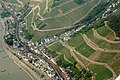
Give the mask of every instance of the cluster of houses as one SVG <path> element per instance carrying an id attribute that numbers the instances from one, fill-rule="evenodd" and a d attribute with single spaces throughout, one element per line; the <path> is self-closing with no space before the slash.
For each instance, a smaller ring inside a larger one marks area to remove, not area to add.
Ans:
<path id="1" fill-rule="evenodd" d="M 20 56 L 24 61 L 28 62 L 34 66 L 38 69 L 42 70 L 44 72 L 51 78 L 55 80 L 59 80 L 59 78 L 55 70 L 44 60 L 37 56 L 31 52 L 30 52 L 25 48 L 21 46 L 20 45 L 19 41 L 13 40 L 13 47 L 18 53 L 17 52 L 18 56 Z M 38 45 L 34 45 L 34 43 L 29 41 L 28 44 L 28 45 L 32 51 L 35 51 L 33 52 L 37 53 L 41 54 L 41 51 L 43 55 L 43 52 L 47 52 L 46 51 L 44 48 L 40 47 L 38 49 Z M 9 37 L 10 35 L 11 34 L 15 34 L 14 31 L 15 30 L 10 30 L 9 28 L 9 31 L 8 31 L 6 35 L 9 35 L 9 36 L 5 37 L 8 38 L 9 38 Z M 49 59 L 50 59 L 45 53 L 44 56 L 48 58 Z M 8 32 L 10 32 L 9 34 Z"/>
<path id="2" fill-rule="evenodd" d="M 25 50 L 22 46 L 20 49 L 19 47 L 19 51 L 18 55 L 20 55 L 24 61 L 26 61 L 34 65 L 36 68 L 41 70 L 46 73 L 49 77 L 54 79 L 57 80 L 58 79 L 58 75 L 57 77 L 56 73 L 52 67 L 44 60 L 30 52 L 28 52 L 26 51 L 25 53 Z M 35 50 L 34 49 L 34 51 L 35 51 Z"/>
<path id="3" fill-rule="evenodd" d="M 37 66 L 41 67 L 42 71 L 43 69 L 45 73 L 46 71 L 46 74 L 50 77 L 51 77 L 56 80 L 59 80 L 59 78 L 56 72 L 50 65 L 51 64 L 48 64 L 45 60 L 41 59 L 40 58 L 39 56 L 39 61 L 35 61 L 37 62 L 34 64 L 38 63 Z M 46 54 L 45 55 L 46 51 L 44 47 L 39 47 L 38 43 L 36 44 L 32 43 L 34 42 L 29 41 L 28 44 L 28 45 L 32 51 L 33 51 L 38 54 L 42 54 L 42 56 L 44 56 L 50 60 L 50 59 Z"/>

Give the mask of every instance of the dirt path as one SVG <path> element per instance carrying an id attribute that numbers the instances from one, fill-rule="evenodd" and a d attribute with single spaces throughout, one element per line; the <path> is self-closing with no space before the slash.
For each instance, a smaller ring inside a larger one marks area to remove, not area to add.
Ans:
<path id="1" fill-rule="evenodd" d="M 21 2 L 23 1 L 17 0 L 18 3 L 21 4 L 22 7 L 25 5 Z"/>
<path id="2" fill-rule="evenodd" d="M 51 31 L 56 31 L 66 29 L 72 28 L 74 26 L 69 26 L 60 28 L 53 29 L 49 29 L 43 30 L 39 30 L 37 27 L 35 28 L 34 29 L 40 32 L 44 32 Z"/>
<path id="3" fill-rule="evenodd" d="M 120 41 L 114 41 L 107 39 L 107 38 L 100 35 L 99 36 L 99 32 L 98 34 L 97 31 L 93 28 L 92 30 L 95 37 L 96 37 L 107 42 L 112 43 L 120 43 Z"/>
<path id="4" fill-rule="evenodd" d="M 48 12 L 49 6 L 49 2 L 50 1 L 46 0 L 46 6 L 45 11 Z"/>
<path id="5" fill-rule="evenodd" d="M 116 53 L 120 52 L 120 50 L 110 50 L 101 48 L 96 44 L 92 41 L 84 34 L 82 34 L 82 36 L 87 45 L 91 47 L 93 49 L 97 51 L 105 52 L 109 52 Z"/>
<path id="6" fill-rule="evenodd" d="M 47 44 L 47 48 L 57 43 L 59 41 L 57 41 L 52 43 L 48 45 Z"/>
<path id="7" fill-rule="evenodd" d="M 64 60 L 71 64 L 74 64 L 69 60 L 68 59 L 64 54 Z"/>
<path id="8" fill-rule="evenodd" d="M 71 56 L 73 56 L 76 61 L 84 68 L 86 69 L 86 67 L 83 63 L 83 62 L 79 60 L 79 59 L 75 54 L 73 50 L 72 52 L 72 48 L 70 52 Z M 66 48 L 67 48 L 67 47 L 66 46 Z M 70 49 L 69 48 L 69 50 L 70 50 Z"/>
<path id="9" fill-rule="evenodd" d="M 114 80 L 116 77 L 117 76 L 113 69 L 107 64 L 106 63 L 98 62 L 91 60 L 88 58 L 84 56 L 80 53 L 70 46 L 69 45 L 65 45 L 66 48 L 73 51 L 72 52 L 71 54 L 75 57 L 74 58 L 78 60 L 76 61 L 79 61 L 78 57 L 74 54 L 76 54 L 88 61 L 93 64 L 97 65 L 101 65 L 105 67 L 111 71 L 113 75 L 112 79 Z M 84 63 L 83 65 L 85 66 Z M 82 62 L 81 61 L 81 63 L 82 63 Z M 88 65 L 87 64 L 87 66 L 88 66 Z"/>
<path id="10" fill-rule="evenodd" d="M 106 27 L 113 32 L 115 39 L 117 37 L 115 31 L 114 33 L 114 29 L 113 31 L 108 25 L 106 20 L 105 22 L 104 22 Z"/>
<path id="11" fill-rule="evenodd" d="M 68 46 L 69 45 L 64 45 L 69 51 L 70 49 L 70 53 L 73 58 L 84 68 L 86 69 L 86 66 L 82 63 L 84 62 L 80 61 L 78 57 L 74 54 L 73 50 L 74 49 Z M 61 43 L 63 42 L 61 41 L 60 41 Z M 62 45 L 63 45 L 63 44 L 62 43 Z"/>

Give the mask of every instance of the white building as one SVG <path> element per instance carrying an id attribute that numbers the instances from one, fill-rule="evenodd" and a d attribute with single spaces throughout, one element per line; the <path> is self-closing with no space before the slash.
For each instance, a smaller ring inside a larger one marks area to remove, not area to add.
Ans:
<path id="1" fill-rule="evenodd" d="M 120 75 L 115 79 L 116 80 L 120 80 Z"/>

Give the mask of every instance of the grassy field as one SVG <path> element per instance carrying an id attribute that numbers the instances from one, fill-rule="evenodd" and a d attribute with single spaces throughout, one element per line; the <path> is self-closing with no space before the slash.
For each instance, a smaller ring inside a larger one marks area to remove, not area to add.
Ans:
<path id="1" fill-rule="evenodd" d="M 106 68 L 104 66 L 94 65 L 90 64 L 92 65 L 89 65 L 89 69 L 95 73 L 96 73 L 96 80 L 104 80 L 105 78 L 105 80 L 112 77 L 112 75 L 111 71 L 110 71 Z"/>
<path id="2" fill-rule="evenodd" d="M 94 0 L 90 2 L 91 1 L 89 1 L 83 4 L 80 4 L 83 6 L 79 6 L 73 2 L 71 2 L 61 6 L 61 7 L 56 8 L 58 9 L 54 8 L 59 11 L 57 13 L 56 10 L 54 14 L 53 10 L 54 11 L 53 9 L 52 14 L 56 15 L 55 14 L 57 15 L 55 16 L 59 16 L 60 14 L 60 17 L 53 18 L 55 17 L 48 19 L 44 20 L 44 22 L 48 24 L 45 28 L 42 29 L 51 29 L 64 27 L 68 26 L 72 26 L 70 25 L 72 24 L 76 21 L 83 17 L 89 12 L 92 7 L 93 9 L 93 5 L 94 6 L 100 1 L 98 0 L 99 1 Z M 73 7 L 69 7 L 72 5 L 75 5 Z M 69 11 L 64 10 L 65 9 L 67 8 Z M 49 16 L 51 13 L 48 13 L 48 15 Z M 63 9 L 60 8 L 63 7 Z M 45 14 L 46 16 L 47 14 L 47 13 Z M 76 6 L 77 8 L 75 9 Z M 72 10 L 73 9 L 73 11 L 70 11 Z M 54 25 L 52 24 L 53 23 L 54 23 Z M 66 13 L 64 12 L 66 11 Z M 64 7 L 65 6 L 67 7 Z M 69 9 L 71 9 L 71 10 L 70 10 Z M 64 14 L 65 13 L 65 16 Z M 72 19 L 74 20 L 71 20 Z M 63 22 L 64 21 L 66 22 Z M 51 22 L 52 21 L 52 23 Z"/>
<path id="3" fill-rule="evenodd" d="M 68 41 L 68 44 L 73 47 L 75 47 L 76 50 L 82 54 L 87 57 L 88 57 L 95 51 L 93 49 L 89 47 L 83 39 L 81 34 L 79 33 L 77 34 Z"/>
<path id="4" fill-rule="evenodd" d="M 119 46 L 120 46 L 120 44 L 119 43 L 110 43 L 101 39 L 97 38 L 96 36 L 95 37 L 92 30 L 87 31 L 86 34 L 89 39 L 92 40 L 94 43 L 97 44 L 100 48 L 112 49 L 112 50 L 120 50 L 120 47 Z M 115 40 L 115 38 L 113 32 L 106 27 L 104 26 L 97 29 L 98 32 L 101 36 L 106 37 L 106 38 L 111 40 L 112 39 L 112 40 Z M 103 34 L 104 32 L 105 34 Z M 107 30 L 105 31 L 105 30 Z M 102 34 L 103 34 L 103 35 Z"/>
<path id="5" fill-rule="evenodd" d="M 50 49 L 55 51 L 59 53 L 63 53 L 64 54 L 69 53 L 69 50 L 62 46 L 60 42 L 59 41 L 54 44 L 48 47 L 50 48 Z"/>
<path id="6" fill-rule="evenodd" d="M 32 23 L 33 12 L 31 12 L 26 18 L 26 23 L 27 21 L 26 25 L 27 29 L 32 30 L 33 29 L 31 25 Z"/>
<path id="7" fill-rule="evenodd" d="M 54 45 L 50 45 L 49 48 L 50 50 L 55 51 L 56 51 L 56 53 L 60 55 L 65 55 L 68 59 L 70 61 L 73 63 L 77 62 L 74 60 L 76 59 L 72 59 L 74 58 L 70 55 L 70 51 L 68 49 L 61 45 L 62 44 L 58 41 L 54 43 L 52 44 Z M 59 55 L 57 55 L 56 56 L 52 56 L 55 57 Z"/>
<path id="8" fill-rule="evenodd" d="M 98 45 L 103 44 L 101 43 L 107 44 L 109 43 L 105 41 L 98 38 L 94 36 L 92 29 L 86 32 L 87 37 L 91 39 L 92 41 Z"/>
<path id="9" fill-rule="evenodd" d="M 60 13 L 57 8 L 53 8 L 55 9 L 51 9 L 51 11 L 47 13 L 46 13 L 42 16 L 45 18 L 49 17 L 53 17 L 58 14 Z"/>
<path id="10" fill-rule="evenodd" d="M 113 39 L 114 38 L 115 39 L 114 33 L 110 29 L 108 29 L 108 27 L 104 26 L 99 28 L 99 29 L 97 29 L 97 31 L 102 36 L 104 37 L 108 35 L 111 35 L 113 38 L 109 38 L 109 39 Z M 111 34 L 112 34 L 112 35 Z"/>
<path id="11" fill-rule="evenodd" d="M 100 52 L 100 55 L 98 59 L 96 60 L 99 62 L 109 63 L 109 61 L 118 53 L 106 53 L 102 52 L 101 54 Z"/>
<path id="12" fill-rule="evenodd" d="M 46 0 L 44 0 L 40 6 L 39 4 L 40 8 L 40 14 L 42 17 L 45 12 L 46 4 Z"/>
<path id="13" fill-rule="evenodd" d="M 33 21 L 34 23 L 35 21 L 38 17 L 37 13 L 38 15 L 38 8 L 34 10 L 34 14 Z"/>
<path id="14" fill-rule="evenodd" d="M 24 5 L 31 1 L 32 0 L 20 0 Z"/>
<path id="15" fill-rule="evenodd" d="M 52 52 L 52 56 L 57 59 L 55 59 L 57 63 L 57 64 L 63 68 L 67 69 L 65 68 L 70 67 L 71 69 L 70 76 L 71 74 L 73 78 L 74 77 L 75 79 L 78 78 L 74 76 L 77 75 L 79 78 L 80 76 L 80 72 L 79 68 L 78 67 L 79 67 L 81 66 L 76 67 L 78 66 L 75 65 L 78 65 L 78 64 L 75 59 L 71 56 L 70 51 L 63 46 L 61 44 L 58 40 L 57 42 L 53 43 L 48 47 L 51 51 L 55 51 L 54 54 Z M 67 62 L 64 57 L 64 55 L 68 60 Z M 75 75 L 73 75 L 74 73 Z M 58 55 L 55 55 L 56 54 Z M 68 62 L 69 61 L 71 62 Z M 83 68 L 81 68 L 81 69 L 82 69 Z"/>
<path id="16" fill-rule="evenodd" d="M 16 4 L 19 4 L 17 0 L 4 0 L 4 1 Z"/>
<path id="17" fill-rule="evenodd" d="M 68 3 L 63 5 L 59 7 L 57 7 L 58 11 L 62 12 L 60 13 L 65 13 L 79 6 L 74 2 L 70 2 Z"/>
<path id="18" fill-rule="evenodd" d="M 112 67 L 117 75 L 119 75 L 120 73 L 120 64 L 119 66 L 120 62 L 120 54 L 118 53 L 115 57 L 110 60 L 108 64 Z"/>
<path id="19" fill-rule="evenodd" d="M 37 41 L 41 38 L 50 37 L 56 35 L 54 34 L 58 34 L 65 31 L 66 30 L 58 30 L 54 31 L 48 31 L 44 32 L 34 31 L 32 31 L 36 33 L 35 34 L 32 39 L 32 41 L 36 42 Z"/>

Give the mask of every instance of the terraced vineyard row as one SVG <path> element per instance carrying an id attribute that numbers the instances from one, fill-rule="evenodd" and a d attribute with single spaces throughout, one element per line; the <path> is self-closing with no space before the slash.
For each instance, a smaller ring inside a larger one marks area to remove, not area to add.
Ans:
<path id="1" fill-rule="evenodd" d="M 47 47 L 52 51 L 54 51 L 54 55 L 53 53 L 52 55 L 60 66 L 63 68 L 67 68 L 69 65 L 67 64 L 72 64 L 72 60 L 74 60 L 76 63 L 76 67 L 80 72 L 84 67 L 84 69 L 88 69 L 94 73 L 95 74 L 91 77 L 97 80 L 102 80 L 110 78 L 115 79 L 116 75 L 118 75 L 120 73 L 119 66 L 120 62 L 119 61 L 120 52 L 110 52 L 95 50 L 90 46 L 88 45 L 82 36 L 82 34 L 81 33 L 77 33 L 69 40 L 67 44 L 63 45 L 61 44 L 64 44 L 60 41 L 57 41 L 54 45 L 54 43 Z M 119 40 L 117 44 L 115 40 L 115 43 L 111 43 L 98 37 L 94 35 L 94 30 L 90 29 L 89 31 L 85 33 L 88 38 L 96 44 L 96 45 L 101 47 L 102 49 L 107 50 L 107 49 L 112 51 L 116 50 L 120 50 L 120 45 Z M 109 36 L 114 34 L 108 27 L 104 26 L 99 28 L 96 31 L 100 36 L 106 38 L 107 36 L 107 39 L 114 42 L 115 38 L 114 36 Z M 63 55 L 65 55 L 67 59 L 67 60 L 65 59 Z M 60 46 L 58 49 L 58 45 Z M 103 35 L 101 34 L 106 33 Z M 69 56 L 69 57 L 66 56 L 70 55 Z M 61 62 L 63 63 L 58 63 Z M 59 61 L 57 61 L 58 59 Z M 59 59 L 60 57 L 60 60 Z"/>

